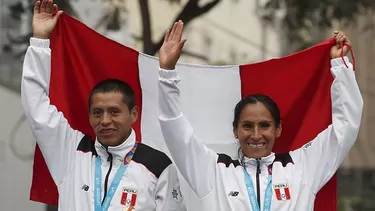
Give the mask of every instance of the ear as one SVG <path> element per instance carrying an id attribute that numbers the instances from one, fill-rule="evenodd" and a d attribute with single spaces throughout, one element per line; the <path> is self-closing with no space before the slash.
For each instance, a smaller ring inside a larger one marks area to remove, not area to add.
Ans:
<path id="1" fill-rule="evenodd" d="M 138 110 L 139 110 L 137 106 L 134 106 L 131 111 L 130 114 L 130 116 L 132 124 L 137 121 L 138 117 Z"/>
<path id="2" fill-rule="evenodd" d="M 238 129 L 234 127 L 233 130 L 234 137 L 237 139 L 238 137 Z"/>
<path id="3" fill-rule="evenodd" d="M 281 136 L 282 130 L 282 122 L 280 121 L 279 127 L 276 128 L 276 138 L 279 138 Z"/>

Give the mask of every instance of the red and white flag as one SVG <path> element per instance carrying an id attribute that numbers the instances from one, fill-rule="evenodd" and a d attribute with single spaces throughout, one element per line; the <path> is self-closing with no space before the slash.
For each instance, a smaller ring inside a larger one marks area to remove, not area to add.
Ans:
<path id="1" fill-rule="evenodd" d="M 252 93 L 260 93 L 268 95 L 273 98 L 280 107 L 283 124 L 283 134 L 275 143 L 275 152 L 284 152 L 301 147 L 311 140 L 331 123 L 331 112 L 330 89 L 333 80 L 330 70 L 330 49 L 334 41 L 330 39 L 311 48 L 293 55 L 254 64 L 226 66 L 213 66 L 186 64 L 178 64 L 181 78 L 181 92 L 182 110 L 193 125 L 196 134 L 209 147 L 219 152 L 235 156 L 239 145 L 233 140 L 232 126 L 234 106 L 242 97 Z M 88 121 L 87 100 L 91 88 L 100 81 L 107 78 L 118 78 L 130 84 L 135 91 L 137 99 L 136 103 L 140 109 L 140 118 L 133 126 L 136 132 L 137 140 L 170 154 L 164 143 L 157 117 L 157 95 L 158 59 L 141 53 L 110 40 L 92 30 L 80 22 L 63 13 L 51 37 L 52 59 L 52 70 L 50 90 L 51 103 L 63 112 L 73 128 L 95 137 Z M 35 201 L 53 204 L 57 203 L 57 190 L 38 147 L 37 146 L 35 156 L 33 179 L 30 198 Z M 315 206 L 315 210 L 336 210 L 336 178 L 334 177 L 317 195 Z"/>

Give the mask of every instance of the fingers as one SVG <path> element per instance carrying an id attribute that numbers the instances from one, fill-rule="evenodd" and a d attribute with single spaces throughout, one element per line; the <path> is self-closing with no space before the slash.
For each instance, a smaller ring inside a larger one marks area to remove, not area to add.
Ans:
<path id="1" fill-rule="evenodd" d="M 342 31 L 338 31 L 340 30 L 334 32 L 334 36 L 335 38 L 337 51 L 338 51 L 342 52 L 340 54 L 346 55 L 349 50 L 350 50 L 350 46 L 352 45 L 349 39 L 346 34 Z"/>
<path id="2" fill-rule="evenodd" d="M 168 29 L 165 34 L 164 41 L 165 44 L 169 39 L 170 34 L 170 30 Z"/>
<path id="3" fill-rule="evenodd" d="M 35 3 L 34 8 L 34 13 L 39 13 L 40 11 L 41 0 L 40 2 L 39 0 Z"/>
<path id="4" fill-rule="evenodd" d="M 180 41 L 181 41 L 182 34 L 183 30 L 183 23 L 181 20 L 177 22 L 177 26 L 174 34 L 172 39 L 179 42 Z"/>
<path id="5" fill-rule="evenodd" d="M 337 36 L 336 37 L 336 42 L 337 42 L 341 43 L 345 40 L 346 36 L 343 32 L 339 32 Z"/>
<path id="6" fill-rule="evenodd" d="M 55 20 L 59 19 L 59 18 L 63 13 L 63 11 L 61 10 L 59 11 L 58 11 L 54 17 L 54 19 L 57 19 Z"/>
<path id="7" fill-rule="evenodd" d="M 348 42 L 346 43 L 351 44 L 346 34 L 342 31 L 335 31 L 334 34 L 336 41 L 336 43 L 337 47 L 341 48 L 342 47 L 344 42 Z"/>
<path id="8" fill-rule="evenodd" d="M 171 41 L 177 41 L 177 42 L 181 41 L 182 34 L 183 30 L 183 23 L 180 19 L 180 21 L 174 23 L 174 24 L 171 31 L 168 30 L 167 32 L 164 39 L 164 42 Z"/>
<path id="9" fill-rule="evenodd" d="M 58 6 L 55 4 L 53 4 L 52 13 L 54 16 L 56 14 L 58 10 Z"/>
<path id="10" fill-rule="evenodd" d="M 342 36 L 343 35 L 341 31 L 337 31 L 336 36 L 335 34 L 336 44 L 338 48 L 340 48 L 342 43 L 341 44 L 340 40 Z"/>
<path id="11" fill-rule="evenodd" d="M 345 54 L 349 51 L 349 47 L 345 45 L 344 47 L 343 45 L 343 51 L 344 53 L 342 54 L 347 55 Z"/>
<path id="12" fill-rule="evenodd" d="M 42 2 L 40 8 L 40 13 L 46 12 L 46 9 L 48 0 L 42 0 Z"/>
<path id="13" fill-rule="evenodd" d="M 53 8 L 53 4 L 54 5 L 52 0 L 48 0 L 46 8 L 46 12 L 49 13 L 51 13 Z"/>
<path id="14" fill-rule="evenodd" d="M 169 35 L 169 40 L 173 40 L 173 37 L 177 27 L 177 22 L 174 23 L 176 24 L 174 24 L 172 29 Z"/>
<path id="15" fill-rule="evenodd" d="M 45 13 L 53 14 L 57 12 L 58 10 L 58 9 L 57 5 L 53 3 L 53 0 L 38 0 L 35 5 L 34 8 L 34 13 L 42 13 L 47 12 Z"/>

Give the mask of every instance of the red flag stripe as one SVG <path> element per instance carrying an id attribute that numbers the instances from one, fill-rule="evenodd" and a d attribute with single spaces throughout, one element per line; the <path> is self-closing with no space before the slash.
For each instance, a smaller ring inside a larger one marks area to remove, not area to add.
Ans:
<path id="1" fill-rule="evenodd" d="M 291 198 L 289 188 L 287 187 L 285 188 L 284 188 L 286 199 L 289 200 Z"/>
<path id="2" fill-rule="evenodd" d="M 275 193 L 277 200 L 282 200 L 280 189 L 275 189 Z"/>
<path id="3" fill-rule="evenodd" d="M 129 206 L 135 206 L 137 197 L 137 194 L 132 194 L 131 201 L 131 205 Z"/>
<path id="4" fill-rule="evenodd" d="M 127 192 L 123 192 L 122 194 L 121 203 L 122 205 L 126 205 L 127 195 L 128 193 Z"/>

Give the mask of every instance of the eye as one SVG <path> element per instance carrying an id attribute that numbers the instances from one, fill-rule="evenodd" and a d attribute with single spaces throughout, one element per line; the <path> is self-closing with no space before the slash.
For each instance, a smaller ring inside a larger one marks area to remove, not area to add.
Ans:
<path id="1" fill-rule="evenodd" d="M 245 128 L 251 128 L 254 126 L 252 124 L 248 123 L 244 123 L 243 126 Z"/>
<path id="2" fill-rule="evenodd" d="M 98 116 L 102 114 L 102 111 L 101 111 L 97 109 L 93 110 L 92 109 L 92 114 L 96 116 Z"/>
<path id="3" fill-rule="evenodd" d="M 262 128 L 269 128 L 271 125 L 271 123 L 267 122 L 262 122 L 258 125 Z"/>
<path id="4" fill-rule="evenodd" d="M 121 112 L 117 109 L 115 109 L 111 111 L 111 114 L 115 116 L 119 114 Z"/>

